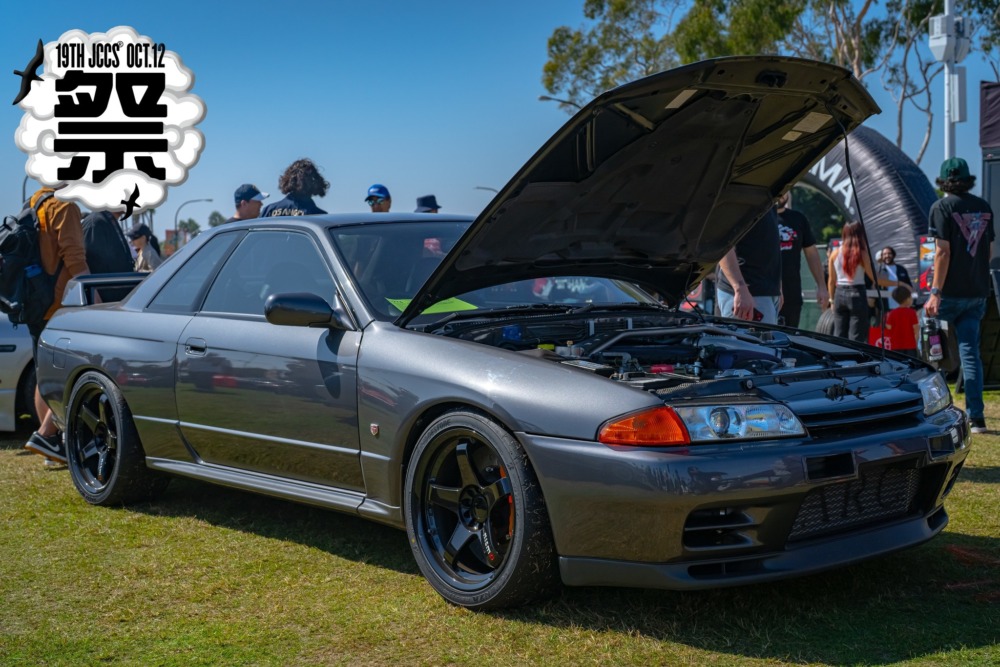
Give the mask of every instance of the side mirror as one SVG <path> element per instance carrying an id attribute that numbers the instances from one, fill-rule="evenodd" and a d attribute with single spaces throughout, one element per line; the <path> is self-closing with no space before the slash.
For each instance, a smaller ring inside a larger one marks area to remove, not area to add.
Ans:
<path id="1" fill-rule="evenodd" d="M 349 330 L 353 328 L 343 314 L 337 311 L 324 299 L 317 295 L 309 293 L 282 293 L 269 295 L 264 304 L 264 313 L 268 322 L 277 325 L 309 327 L 325 327 L 343 330 Z"/>

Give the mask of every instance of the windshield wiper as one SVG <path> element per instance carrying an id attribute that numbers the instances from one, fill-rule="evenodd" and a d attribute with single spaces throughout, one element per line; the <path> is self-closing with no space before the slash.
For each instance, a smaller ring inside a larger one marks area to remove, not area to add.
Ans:
<path id="1" fill-rule="evenodd" d="M 612 303 L 604 304 L 588 303 L 580 305 L 576 304 L 542 304 L 523 304 L 491 309 L 460 311 L 451 312 L 440 319 L 425 326 L 422 330 L 428 333 L 435 331 L 456 320 L 501 318 L 519 315 L 552 314 L 564 314 L 570 316 L 576 316 L 592 312 L 633 310 L 638 311 L 650 310 L 698 319 L 696 315 L 682 312 L 676 313 L 669 308 L 657 303 Z"/>
<path id="2" fill-rule="evenodd" d="M 550 313 L 571 314 L 580 309 L 566 304 L 543 304 L 526 304 L 514 305 L 500 308 L 458 311 L 451 312 L 440 319 L 425 326 L 422 330 L 429 333 L 438 329 L 453 321 L 467 319 L 488 319 L 504 317 L 515 315 L 531 315 L 539 313 Z"/>
<path id="3" fill-rule="evenodd" d="M 671 307 L 658 303 L 615 303 L 603 304 L 591 303 L 581 307 L 570 313 L 574 315 L 592 312 L 596 313 L 607 312 L 636 311 L 652 311 L 660 315 L 682 318 L 704 322 L 704 314 L 693 311 L 684 311 L 679 308 Z"/>
<path id="4" fill-rule="evenodd" d="M 579 312 L 599 311 L 636 310 L 653 310 L 672 313 L 673 309 L 662 304 L 653 302 L 646 303 L 636 302 L 623 303 L 590 303 L 586 304 L 579 309 Z"/>

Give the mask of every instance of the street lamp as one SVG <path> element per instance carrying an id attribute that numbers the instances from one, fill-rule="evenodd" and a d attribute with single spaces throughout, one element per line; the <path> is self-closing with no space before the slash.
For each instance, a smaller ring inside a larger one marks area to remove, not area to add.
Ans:
<path id="1" fill-rule="evenodd" d="M 177 209 L 175 213 L 174 225 L 175 235 L 178 230 L 178 219 L 180 211 L 186 204 L 198 202 L 212 202 L 212 198 L 205 198 L 203 199 L 196 199 L 183 202 Z M 175 249 L 179 249 L 181 246 L 180 242 L 175 241 Z M 184 239 L 186 245 L 187 242 L 187 235 L 185 232 Z"/>
<path id="2" fill-rule="evenodd" d="M 492 187 L 484 186 L 474 186 L 474 189 L 485 190 L 490 191 L 494 193 L 499 193 L 498 189 Z"/>
<path id="3" fill-rule="evenodd" d="M 177 228 L 178 220 L 180 210 L 186 205 L 190 203 L 201 202 L 210 202 L 214 201 L 210 198 L 206 198 L 204 199 L 199 199 L 189 200 L 182 203 L 177 209 L 175 213 L 174 224 L 174 230 L 178 229 Z"/>
<path id="4" fill-rule="evenodd" d="M 955 154 L 955 123 L 965 122 L 965 99 L 966 95 L 965 68 L 956 66 L 969 53 L 971 27 L 964 18 L 953 15 L 954 0 L 944 0 L 944 14 L 931 17 L 929 29 L 929 47 L 936 60 L 944 63 L 944 160 L 951 159 Z"/>
<path id="5" fill-rule="evenodd" d="M 578 110 L 582 108 L 582 106 L 574 102 L 567 100 L 556 98 L 546 95 L 539 95 L 538 100 L 541 101 L 551 101 L 556 102 L 562 105 L 565 105 L 573 107 Z"/>

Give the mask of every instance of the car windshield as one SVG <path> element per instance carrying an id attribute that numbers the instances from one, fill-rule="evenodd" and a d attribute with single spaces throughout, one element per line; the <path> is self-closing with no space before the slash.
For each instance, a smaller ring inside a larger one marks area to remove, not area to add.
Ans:
<path id="1" fill-rule="evenodd" d="M 465 221 L 409 222 L 340 227 L 331 229 L 331 235 L 345 265 L 377 318 L 389 321 L 395 320 L 408 305 L 416 293 L 470 225 Z M 633 285 L 605 278 L 582 276 L 559 276 L 538 278 L 493 286 L 466 293 L 438 302 L 422 312 L 421 316 L 439 318 L 442 314 L 540 304 L 565 305 L 655 303 L 648 295 Z"/>

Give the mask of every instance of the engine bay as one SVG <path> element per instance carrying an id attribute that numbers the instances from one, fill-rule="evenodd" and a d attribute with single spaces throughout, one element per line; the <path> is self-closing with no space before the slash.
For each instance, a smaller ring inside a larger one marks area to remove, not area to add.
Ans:
<path id="1" fill-rule="evenodd" d="M 442 334 L 544 358 L 639 388 L 654 391 L 718 379 L 771 377 L 815 371 L 834 371 L 876 361 L 877 356 L 808 335 L 796 335 L 754 325 L 657 315 L 633 317 L 597 317 L 578 318 L 556 317 L 520 318 L 515 322 L 465 323 L 442 330 Z"/>

